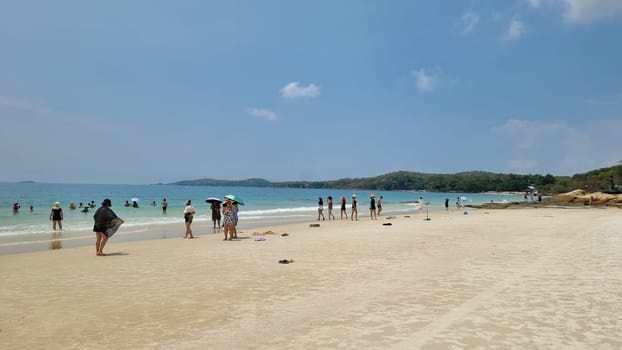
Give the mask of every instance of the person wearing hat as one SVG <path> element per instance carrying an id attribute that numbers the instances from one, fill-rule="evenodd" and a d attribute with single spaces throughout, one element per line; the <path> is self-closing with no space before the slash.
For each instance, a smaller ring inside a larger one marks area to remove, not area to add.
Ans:
<path id="1" fill-rule="evenodd" d="M 63 215 L 63 211 L 61 207 L 59 202 L 55 202 L 54 205 L 51 210 L 50 215 L 50 220 L 52 221 L 53 229 L 55 231 L 58 224 L 59 230 L 62 230 L 62 220 L 64 219 Z"/>
<path id="2" fill-rule="evenodd" d="M 187 200 L 185 208 L 183 214 L 184 214 L 184 218 L 186 230 L 184 238 L 188 238 L 190 239 L 194 238 L 191 226 L 193 219 L 193 217 L 196 213 L 194 208 L 191 203 L 191 200 Z"/>
<path id="3" fill-rule="evenodd" d="M 370 199 L 370 207 L 369 205 L 370 212 L 370 216 L 372 220 L 377 220 L 376 208 L 375 195 L 376 194 L 371 194 Z"/>
<path id="4" fill-rule="evenodd" d="M 353 194 L 352 196 L 351 209 L 351 220 L 355 220 L 358 221 L 358 214 L 356 194 Z"/>
<path id="5" fill-rule="evenodd" d="M 106 231 L 114 225 L 112 221 L 118 217 L 110 208 L 112 204 L 110 199 L 104 199 L 101 207 L 97 209 L 93 216 L 94 220 L 94 225 L 93 230 L 96 234 L 96 256 L 103 256 L 107 255 L 103 253 L 103 249 L 106 244 L 109 237 Z"/>

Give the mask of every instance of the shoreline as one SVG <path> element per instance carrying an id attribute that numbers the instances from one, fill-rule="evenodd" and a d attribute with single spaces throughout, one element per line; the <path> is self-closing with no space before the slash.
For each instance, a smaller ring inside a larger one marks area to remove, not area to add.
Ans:
<path id="1" fill-rule="evenodd" d="M 0 243 L 0 256 L 27 253 L 83 247 L 94 245 L 96 235 L 89 229 L 72 232 L 72 237 L 63 237 L 62 231 L 50 231 L 37 235 L 48 237 L 45 239 L 41 239 Z M 164 240 L 184 237 L 185 226 L 181 217 L 178 223 L 147 225 L 135 227 L 129 230 L 123 226 L 108 242 L 108 244 L 137 241 Z M 293 216 L 276 220 L 241 220 L 238 229 L 242 232 L 254 231 L 272 227 L 280 227 L 295 224 L 308 224 L 319 223 L 311 216 L 306 217 Z M 222 234 L 222 228 L 215 231 L 211 220 L 202 219 L 194 221 L 192 226 L 195 236 L 208 236 Z M 414 209 L 410 211 L 401 211 L 397 213 L 385 212 L 378 218 L 383 221 L 385 217 L 409 215 L 407 216 L 425 215 L 425 211 Z M 359 213 L 359 221 L 370 221 L 367 209 L 363 214 Z M 344 220 L 337 219 L 324 221 L 320 223 L 328 223 L 344 221 L 350 221 L 350 219 Z M 444 210 L 430 210 L 429 213 L 444 212 Z M 352 212 L 348 209 L 348 218 Z M 327 216 L 327 209 L 324 214 Z"/>

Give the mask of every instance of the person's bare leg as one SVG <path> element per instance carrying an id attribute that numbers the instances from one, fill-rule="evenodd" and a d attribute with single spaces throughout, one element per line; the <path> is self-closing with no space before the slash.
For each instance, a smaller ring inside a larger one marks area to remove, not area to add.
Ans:
<path id="1" fill-rule="evenodd" d="M 96 232 L 96 255 L 99 255 L 101 240 L 101 235 L 103 235 L 99 232 Z"/>
<path id="2" fill-rule="evenodd" d="M 108 237 L 104 234 L 100 232 L 95 233 L 97 237 L 96 246 L 96 254 L 100 256 L 106 255 L 102 252 L 105 246 L 108 239 Z"/>

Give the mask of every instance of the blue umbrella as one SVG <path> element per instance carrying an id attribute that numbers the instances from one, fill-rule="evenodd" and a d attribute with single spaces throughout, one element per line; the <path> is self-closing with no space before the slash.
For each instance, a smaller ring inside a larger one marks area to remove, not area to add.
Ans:
<path id="1" fill-rule="evenodd" d="M 244 205 L 244 201 L 238 196 L 230 194 L 225 196 L 224 197 L 224 198 L 229 199 L 241 205 Z"/>

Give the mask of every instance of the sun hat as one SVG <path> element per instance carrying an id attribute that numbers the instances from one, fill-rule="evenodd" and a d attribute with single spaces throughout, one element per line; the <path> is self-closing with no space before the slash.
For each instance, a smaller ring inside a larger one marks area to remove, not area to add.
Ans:
<path id="1" fill-rule="evenodd" d="M 55 208 L 59 208 L 60 207 L 60 203 L 59 202 L 55 202 L 54 205 Z"/>
<path id="2" fill-rule="evenodd" d="M 372 193 L 370 196 L 371 198 L 375 198 L 375 194 Z"/>
<path id="3" fill-rule="evenodd" d="M 355 198 L 356 196 L 356 194 L 353 194 L 352 197 Z"/>

